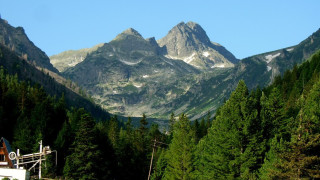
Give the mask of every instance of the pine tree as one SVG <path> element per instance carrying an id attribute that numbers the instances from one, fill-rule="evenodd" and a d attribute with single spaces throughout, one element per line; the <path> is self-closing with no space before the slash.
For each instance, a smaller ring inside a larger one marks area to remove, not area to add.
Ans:
<path id="1" fill-rule="evenodd" d="M 169 134 L 172 134 L 173 133 L 173 129 L 176 119 L 175 118 L 175 114 L 172 112 L 170 116 L 169 123 Z"/>
<path id="2" fill-rule="evenodd" d="M 193 166 L 194 160 L 193 153 L 195 146 L 195 134 L 186 115 L 182 114 L 179 119 L 174 125 L 172 142 L 169 147 L 167 154 L 167 160 L 168 165 L 165 171 L 164 179 L 179 179 L 184 180 L 192 178 L 192 173 L 194 169 Z"/>
<path id="3" fill-rule="evenodd" d="M 200 140 L 202 136 L 201 137 L 201 132 L 200 125 L 198 121 L 198 119 L 196 119 L 193 124 L 193 128 L 195 133 L 196 139 L 196 143 Z"/>
<path id="4" fill-rule="evenodd" d="M 97 174 L 100 180 L 101 179 L 116 179 L 117 167 L 117 165 L 115 151 L 108 137 L 108 129 L 106 121 L 104 122 L 99 122 L 96 124 L 97 134 L 97 140 L 99 148 L 100 152 L 101 150 L 101 155 L 99 159 L 95 162 L 99 165 L 99 169 Z"/>
<path id="5" fill-rule="evenodd" d="M 276 176 L 283 178 L 294 178 L 298 179 L 305 178 L 320 178 L 320 159 L 319 155 L 320 145 L 320 81 L 318 81 L 313 87 L 303 105 L 297 117 L 297 127 L 292 136 L 292 139 L 288 148 L 284 151 L 280 153 L 281 163 L 277 166 L 281 170 Z"/>
<path id="6" fill-rule="evenodd" d="M 59 132 L 56 139 L 54 143 L 54 149 L 58 151 L 59 153 L 58 159 L 59 165 L 57 168 L 57 172 L 55 173 L 62 174 L 63 168 L 65 164 L 65 159 L 69 154 L 69 149 L 71 146 L 73 139 L 70 125 L 68 121 L 69 120 L 66 120 L 63 125 L 63 126 Z"/>
<path id="7" fill-rule="evenodd" d="M 146 125 L 147 127 L 148 123 L 146 119 L 146 116 L 143 112 L 143 115 L 141 119 L 140 120 L 140 124 L 139 129 L 142 134 L 144 134 L 146 132 L 147 128 Z"/>
<path id="8" fill-rule="evenodd" d="M 240 177 L 246 179 L 252 178 L 256 176 L 255 174 L 262 160 L 263 148 L 263 142 L 260 134 L 261 128 L 256 124 L 259 124 L 258 110 L 256 109 L 254 101 L 249 98 L 248 90 L 244 82 L 240 81 L 236 89 L 232 94 L 229 100 L 223 105 L 219 111 L 219 114 L 209 130 L 208 135 L 200 141 L 197 147 L 195 179 L 209 179 L 236 178 Z"/>
<path id="9" fill-rule="evenodd" d="M 67 178 L 72 179 L 98 179 L 97 175 L 98 167 L 97 161 L 101 155 L 96 142 L 96 137 L 95 122 L 89 114 L 86 113 L 81 115 L 81 118 L 79 124 L 79 128 L 76 134 L 75 139 L 73 145 L 73 153 L 67 157 L 66 164 L 64 168 L 64 173 Z"/>
<path id="10" fill-rule="evenodd" d="M 268 98 L 264 93 L 262 93 L 261 102 L 262 109 L 261 111 L 261 115 L 263 130 L 263 134 L 265 139 L 272 139 L 275 135 L 279 135 L 285 139 L 289 139 L 290 138 L 289 133 L 287 130 L 288 120 L 285 115 L 285 112 L 283 98 L 278 88 L 273 88 Z"/>
<path id="11" fill-rule="evenodd" d="M 166 156 L 166 151 L 162 149 L 159 149 L 157 152 L 157 154 L 160 154 L 158 158 L 157 159 L 157 160 L 153 169 L 154 169 L 153 174 L 152 172 L 151 179 L 154 180 L 160 180 L 164 178 L 164 175 L 165 169 L 167 165 L 167 160 L 165 156 Z"/>
<path id="12" fill-rule="evenodd" d="M 117 146 L 119 133 L 119 128 L 118 121 L 116 116 L 112 117 L 110 121 L 108 123 L 108 137 L 110 141 L 114 148 Z"/>
<path id="13" fill-rule="evenodd" d="M 259 170 L 259 178 L 265 180 L 274 179 L 278 179 L 281 177 L 277 177 L 276 174 L 278 174 L 280 171 L 276 166 L 281 163 L 279 155 L 279 153 L 284 151 L 286 147 L 286 145 L 283 139 L 279 139 L 276 135 L 271 141 L 270 145 L 270 149 L 266 154 L 266 158 L 265 156 L 264 162 L 262 166 Z"/>

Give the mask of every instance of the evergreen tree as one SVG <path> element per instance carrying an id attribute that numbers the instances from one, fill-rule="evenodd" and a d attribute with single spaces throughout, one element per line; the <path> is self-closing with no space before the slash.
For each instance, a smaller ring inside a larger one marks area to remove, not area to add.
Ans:
<path id="1" fill-rule="evenodd" d="M 294 178 L 298 179 L 305 178 L 320 178 L 320 159 L 319 155 L 320 145 L 320 81 L 318 81 L 310 92 L 301 109 L 297 117 L 297 127 L 292 136 L 290 144 L 286 150 L 280 153 L 281 162 L 277 167 L 282 170 L 275 176 L 283 178 Z"/>
<path id="2" fill-rule="evenodd" d="M 172 134 L 173 133 L 173 129 L 176 119 L 175 118 L 175 114 L 172 112 L 170 116 L 169 123 L 169 134 Z"/>
<path id="3" fill-rule="evenodd" d="M 195 134 L 186 115 L 182 114 L 179 119 L 174 125 L 172 142 L 169 147 L 167 154 L 167 160 L 168 165 L 165 171 L 164 179 L 179 179 L 184 180 L 192 178 L 192 173 L 194 169 L 193 166 L 194 160 L 193 153 L 195 145 Z"/>
<path id="4" fill-rule="evenodd" d="M 198 119 L 196 119 L 193 124 L 193 128 L 195 133 L 195 137 L 196 143 L 201 139 L 201 132 L 200 125 L 198 121 Z"/>
<path id="5" fill-rule="evenodd" d="M 148 134 L 148 135 L 151 140 L 155 140 L 156 139 L 158 141 L 163 141 L 164 139 L 161 132 L 159 130 L 159 125 L 154 123 L 153 123 L 150 128 Z"/>
<path id="6" fill-rule="evenodd" d="M 111 119 L 108 123 L 108 137 L 110 141 L 114 148 L 116 148 L 118 141 L 119 132 L 119 128 L 118 121 L 116 116 L 112 117 Z"/>
<path id="7" fill-rule="evenodd" d="M 99 178 L 97 179 L 114 179 L 116 178 L 117 168 L 117 164 L 116 159 L 115 150 L 108 137 L 108 132 L 107 121 L 103 122 L 99 122 L 96 124 L 97 134 L 97 142 L 100 152 L 101 150 L 101 155 L 99 159 L 95 162 L 99 165 L 98 173 L 97 174 Z M 119 143 L 119 141 L 116 142 Z"/>
<path id="8" fill-rule="evenodd" d="M 268 98 L 264 93 L 262 93 L 261 100 L 261 107 L 262 105 L 261 115 L 263 130 L 263 135 L 266 140 L 271 139 L 276 135 L 280 135 L 280 136 L 285 138 L 286 139 L 290 139 L 289 132 L 287 132 L 288 119 L 286 119 L 284 106 L 283 97 L 282 97 L 278 88 L 273 88 Z"/>
<path id="9" fill-rule="evenodd" d="M 279 158 L 279 153 L 284 151 L 286 147 L 285 143 L 282 139 L 278 140 L 280 139 L 276 136 L 271 141 L 270 145 L 270 149 L 266 154 L 266 158 L 265 156 L 264 162 L 262 166 L 259 170 L 259 178 L 264 180 L 275 179 L 280 179 L 280 177 L 277 177 L 276 174 L 278 174 L 280 171 L 281 170 L 277 168 L 277 165 L 281 163 L 280 156 Z"/>
<path id="10" fill-rule="evenodd" d="M 164 179 L 165 168 L 167 167 L 166 150 L 162 149 L 158 150 L 157 154 L 160 154 L 158 158 L 157 159 L 157 160 L 153 169 L 154 169 L 152 174 L 151 177 L 152 180 L 159 180 Z"/>
<path id="11" fill-rule="evenodd" d="M 67 178 L 72 179 L 98 179 L 97 172 L 99 168 L 97 162 L 101 154 L 97 146 L 96 137 L 95 122 L 89 114 L 86 113 L 81 115 L 81 118 L 79 124 L 79 128 L 76 134 L 72 149 L 73 153 L 67 157 L 66 162 L 64 169 L 64 173 Z"/>
<path id="12" fill-rule="evenodd" d="M 59 152 L 59 156 L 57 157 L 58 159 L 59 165 L 57 168 L 57 174 L 62 174 L 63 168 L 65 164 L 66 158 L 69 154 L 69 149 L 71 146 L 73 140 L 72 137 L 73 137 L 72 134 L 70 125 L 68 120 L 66 120 L 63 125 L 63 126 L 59 132 L 53 146 L 56 151 Z"/>
<path id="13" fill-rule="evenodd" d="M 140 120 L 140 124 L 139 129 L 140 133 L 145 134 L 145 131 L 146 133 L 148 123 L 146 119 L 146 116 L 143 112 L 143 115 L 141 119 Z"/>
<path id="14" fill-rule="evenodd" d="M 206 121 L 203 117 L 202 119 L 199 126 L 199 138 L 200 138 L 204 137 L 207 133 L 207 131 L 209 127 L 206 126 L 209 124 L 205 123 L 210 121 L 210 120 L 207 115 Z"/>
<path id="15" fill-rule="evenodd" d="M 18 120 L 18 124 L 15 129 L 14 131 L 14 135 L 13 148 L 18 149 L 20 149 L 20 153 L 23 154 L 32 152 L 34 144 L 34 140 L 32 134 L 32 129 L 30 126 L 30 122 L 28 118 L 23 116 L 20 116 Z"/>
<path id="16" fill-rule="evenodd" d="M 256 176 L 255 174 L 257 169 L 262 162 L 263 146 L 263 142 L 259 133 L 262 129 L 256 124 L 259 124 L 258 111 L 255 107 L 253 100 L 250 100 L 248 90 L 244 82 L 240 81 L 236 89 L 232 94 L 230 98 L 221 108 L 217 117 L 212 126 L 209 130 L 208 134 L 204 139 L 200 141 L 197 147 L 196 160 L 195 167 L 196 165 L 195 177 L 198 179 L 209 179 L 236 178 L 240 177 L 246 179 L 252 178 Z"/>

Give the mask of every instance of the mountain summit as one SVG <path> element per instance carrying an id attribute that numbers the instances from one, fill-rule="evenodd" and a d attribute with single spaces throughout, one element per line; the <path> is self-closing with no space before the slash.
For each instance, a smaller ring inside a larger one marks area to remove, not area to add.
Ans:
<path id="1" fill-rule="evenodd" d="M 193 22 L 180 23 L 171 30 L 167 36 L 157 42 L 154 37 L 145 39 L 139 32 L 134 29 L 130 28 L 117 35 L 111 42 L 105 43 L 103 45 L 87 54 L 81 62 L 73 63 L 69 63 L 62 73 L 67 78 L 75 82 L 87 90 L 95 98 L 96 102 L 103 106 L 108 112 L 128 116 L 139 116 L 143 113 L 147 112 L 155 117 L 172 111 L 180 102 L 171 103 L 176 99 L 186 94 L 202 77 L 201 73 L 206 71 L 214 74 L 220 74 L 230 70 L 222 67 L 233 67 L 238 60 L 228 51 L 216 43 L 212 43 L 206 33 L 201 26 Z M 187 104 L 188 98 L 179 100 Z M 79 57 L 79 55 L 69 53 L 70 55 Z M 55 56 L 55 60 L 58 61 L 59 56 Z M 193 90 L 194 94 L 199 90 Z"/>
<path id="2" fill-rule="evenodd" d="M 135 36 L 137 38 L 143 39 L 142 35 L 137 31 L 136 30 L 132 28 L 128 28 L 128 29 L 124 31 L 118 35 L 116 37 L 114 40 L 123 39 L 127 37 L 128 36 Z"/>
<path id="3" fill-rule="evenodd" d="M 170 30 L 168 34 L 163 38 L 157 41 L 158 43 L 165 51 L 164 55 L 169 58 L 174 59 L 178 59 L 182 60 L 187 63 L 194 66 L 199 69 L 209 69 L 219 67 L 233 67 L 238 61 L 233 55 L 222 46 L 217 43 L 212 43 L 203 28 L 199 24 L 192 22 L 185 23 L 181 22 Z"/>

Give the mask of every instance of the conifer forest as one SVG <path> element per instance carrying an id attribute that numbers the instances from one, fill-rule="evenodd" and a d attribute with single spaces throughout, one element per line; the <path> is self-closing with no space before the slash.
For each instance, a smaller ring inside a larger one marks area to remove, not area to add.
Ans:
<path id="1" fill-rule="evenodd" d="M 60 99 L 49 95 L 39 85 L 19 80 L 16 75 L 9 75 L 3 67 L 0 71 L 0 136 L 5 136 L 11 142 L 13 149 L 18 148 L 24 153 L 37 151 L 38 143 L 41 139 L 58 151 L 58 165 L 54 165 L 54 157 L 48 158 L 45 169 L 45 175 L 52 178 L 81 179 L 147 179 L 149 172 L 152 155 L 153 159 L 150 174 L 150 179 L 301 179 L 305 178 L 314 179 L 320 178 L 320 98 L 320 52 L 318 51 L 307 61 L 300 65 L 295 65 L 293 69 L 285 72 L 283 76 L 277 76 L 272 84 L 264 88 L 248 89 L 244 81 L 240 80 L 236 88 L 213 117 L 209 112 L 204 118 L 191 122 L 186 114 L 172 114 L 168 119 L 169 125 L 165 131 L 160 131 L 158 124 L 148 124 L 147 117 L 143 114 L 138 126 L 133 126 L 131 118 L 124 122 L 120 122 L 116 116 L 103 120 L 97 121 L 92 115 L 82 108 L 67 107 L 63 94 Z"/>

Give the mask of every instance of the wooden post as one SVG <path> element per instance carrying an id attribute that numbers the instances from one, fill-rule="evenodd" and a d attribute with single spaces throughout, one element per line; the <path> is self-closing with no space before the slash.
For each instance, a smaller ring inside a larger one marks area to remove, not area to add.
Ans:
<path id="1" fill-rule="evenodd" d="M 155 138 L 154 142 L 152 155 L 150 163 L 150 167 L 149 171 L 148 180 L 150 180 L 151 173 L 153 160 L 154 153 L 156 145 L 156 140 Z"/>

